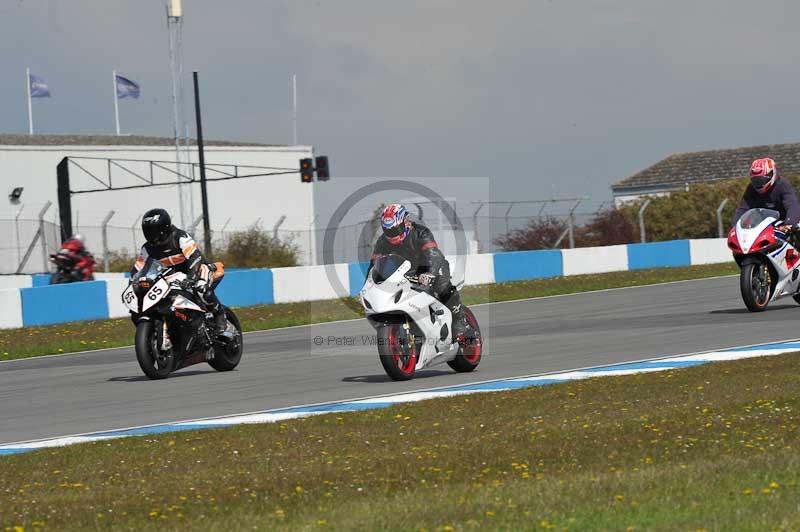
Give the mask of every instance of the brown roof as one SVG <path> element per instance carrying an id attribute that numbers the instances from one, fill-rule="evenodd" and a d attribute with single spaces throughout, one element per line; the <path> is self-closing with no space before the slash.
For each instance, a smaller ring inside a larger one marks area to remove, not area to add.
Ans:
<path id="1" fill-rule="evenodd" d="M 786 175 L 800 175 L 800 143 L 791 143 L 737 148 L 673 154 L 653 165 L 613 185 L 611 190 L 623 192 L 627 189 L 670 189 L 689 183 L 695 183 L 734 178 L 747 175 L 752 161 L 757 158 L 770 157 L 774 159 L 780 173 Z"/>
<path id="2" fill-rule="evenodd" d="M 118 136 L 114 135 L 42 135 L 0 134 L 0 146 L 7 145 L 26 145 L 57 146 L 70 145 L 93 146 L 174 146 L 174 138 L 127 135 Z M 240 142 L 207 140 L 203 143 L 207 146 L 272 146 L 272 145 L 247 142 Z M 196 145 L 196 139 L 189 139 L 190 145 Z"/>

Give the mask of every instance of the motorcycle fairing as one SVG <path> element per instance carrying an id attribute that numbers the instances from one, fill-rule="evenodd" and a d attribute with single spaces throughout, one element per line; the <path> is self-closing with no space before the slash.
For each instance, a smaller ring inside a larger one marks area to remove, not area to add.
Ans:
<path id="1" fill-rule="evenodd" d="M 394 273 L 381 283 L 375 283 L 370 273 L 360 294 L 368 321 L 375 327 L 382 326 L 379 320 L 373 319 L 379 315 L 407 315 L 416 325 L 423 334 L 423 341 L 418 357 L 415 369 L 419 370 L 436 363 L 453 360 L 458 353 L 459 343 L 453 342 L 451 329 L 452 315 L 449 309 L 430 294 L 414 289 L 411 282 L 404 277 L 410 268 L 410 262 L 406 261 Z"/>
<path id="2" fill-rule="evenodd" d="M 171 306 L 171 310 L 182 309 L 204 312 L 204 309 L 185 296 L 180 294 L 175 297 Z"/>
<path id="3" fill-rule="evenodd" d="M 142 300 L 142 312 L 145 312 L 162 300 L 170 290 L 170 286 L 164 278 L 160 278 L 150 289 Z"/>
<path id="4" fill-rule="evenodd" d="M 742 265 L 750 258 L 757 261 L 759 255 L 765 257 L 772 266 L 774 272 L 777 276 L 776 284 L 770 301 L 789 295 L 796 294 L 800 285 L 800 276 L 792 273 L 800 267 L 800 253 L 787 241 L 783 240 L 786 235 L 782 232 L 775 230 L 773 225 L 779 220 L 774 216 L 765 216 L 761 222 L 750 228 L 745 228 L 742 223 L 748 212 L 740 218 L 732 232 L 741 249 L 737 262 Z M 770 250 L 773 245 L 779 245 L 778 249 Z M 762 245 L 765 240 L 769 241 L 769 245 Z"/>

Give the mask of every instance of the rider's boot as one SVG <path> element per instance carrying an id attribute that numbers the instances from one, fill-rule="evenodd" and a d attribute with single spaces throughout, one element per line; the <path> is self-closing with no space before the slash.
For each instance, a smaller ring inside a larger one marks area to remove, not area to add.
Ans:
<path id="1" fill-rule="evenodd" d="M 466 334 L 467 323 L 465 314 L 463 310 L 463 305 L 461 303 L 450 309 L 452 313 L 453 337 L 455 341 L 462 341 Z"/>
<path id="2" fill-rule="evenodd" d="M 213 290 L 207 290 L 205 294 L 205 299 L 209 306 L 209 310 L 214 314 L 215 330 L 216 334 L 221 334 L 225 332 L 227 328 L 227 320 L 224 306 L 220 302 Z"/>
<path id="3" fill-rule="evenodd" d="M 451 291 L 450 297 L 446 300 L 445 305 L 448 307 L 452 314 L 452 335 L 455 342 L 465 337 L 467 324 L 465 315 L 461 301 L 460 294 L 454 287 Z"/>
<path id="4" fill-rule="evenodd" d="M 221 334 L 225 332 L 227 328 L 227 320 L 224 308 L 223 309 L 222 305 L 217 305 L 216 309 L 213 311 L 215 323 L 215 327 L 217 334 Z"/>

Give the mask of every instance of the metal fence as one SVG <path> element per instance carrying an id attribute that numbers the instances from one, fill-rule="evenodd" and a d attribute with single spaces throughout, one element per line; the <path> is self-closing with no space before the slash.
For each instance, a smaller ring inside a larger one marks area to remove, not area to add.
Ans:
<path id="1" fill-rule="evenodd" d="M 53 221 L 23 216 L 19 218 L 0 219 L 0 230 L 6 237 L 0 241 L 0 253 L 8 259 L 0 262 L 0 274 L 51 272 L 49 255 L 59 251 L 61 242 L 60 226 Z M 114 259 L 124 259 L 132 261 L 143 243 L 139 218 L 129 225 L 107 223 L 99 225 L 81 225 L 75 229 L 84 237 L 88 250 L 94 254 L 98 264 L 97 271 L 106 271 Z M 233 235 L 254 226 L 282 242 L 288 243 L 296 248 L 299 264 L 321 263 L 322 242 L 325 236 L 325 228 L 310 230 L 273 227 L 268 228 L 256 218 L 248 227 L 212 229 L 212 244 L 217 251 L 226 249 Z M 333 247 L 333 262 L 354 262 L 369 256 L 376 235 L 374 223 L 367 221 L 339 227 Z M 198 221 L 185 229 L 200 243 L 204 241 L 203 224 Z"/>
<path id="2" fill-rule="evenodd" d="M 531 222 L 552 218 L 563 222 L 565 228 L 553 247 L 575 247 L 575 229 L 588 224 L 596 215 L 613 206 L 610 202 L 593 202 L 585 198 L 498 202 L 477 202 L 459 205 L 458 227 L 453 227 L 432 209 L 426 209 L 422 222 L 429 226 L 437 237 L 449 243 L 447 252 L 454 253 L 452 234 L 462 230 L 470 244 L 468 252 L 488 253 L 501 250 L 496 243 L 498 237 L 523 229 Z M 7 237 L 0 241 L 0 253 L 11 260 L 0 261 L 0 274 L 50 272 L 49 256 L 60 248 L 60 230 L 54 210 L 46 205 L 37 213 L 29 209 L 23 215 L 0 218 L 0 231 Z M 115 256 L 131 258 L 137 253 L 142 243 L 139 217 L 130 223 L 121 223 L 110 213 L 98 224 L 82 224 L 76 229 L 85 236 L 87 246 L 97 259 L 99 272 L 105 270 L 109 260 Z M 319 264 L 323 262 L 322 249 L 327 230 L 323 227 L 308 229 L 283 227 L 284 216 L 270 227 L 257 218 L 249 224 L 239 223 L 237 228 L 229 228 L 229 220 L 217 229 L 213 229 L 212 240 L 216 250 L 224 249 L 236 232 L 254 226 L 282 241 L 296 247 L 300 264 Z M 378 232 L 378 220 L 365 220 L 337 227 L 331 247 L 333 263 L 362 261 L 369 257 Z M 646 241 L 645 223 L 649 201 L 642 202 L 639 211 L 639 240 Z M 202 224 L 199 217 L 187 229 L 199 243 L 204 239 Z M 724 224 L 722 218 L 723 203 L 709 210 L 717 219 L 719 236 L 724 236 Z M 412 217 L 418 219 L 422 209 L 415 213 L 412 208 Z"/>

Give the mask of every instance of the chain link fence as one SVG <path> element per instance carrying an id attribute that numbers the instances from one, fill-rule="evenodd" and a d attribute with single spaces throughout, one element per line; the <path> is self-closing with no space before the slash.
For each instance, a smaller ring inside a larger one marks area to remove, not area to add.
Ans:
<path id="1" fill-rule="evenodd" d="M 497 238 L 525 228 L 532 222 L 554 219 L 562 223 L 566 228 L 554 247 L 569 247 L 574 244 L 571 235 L 580 227 L 589 223 L 600 213 L 613 207 L 613 202 L 595 202 L 584 198 L 521 201 L 460 203 L 458 215 L 458 227 L 453 227 L 437 213 L 435 208 L 414 208 L 415 204 L 409 204 L 412 218 L 425 224 L 433 231 L 446 253 L 455 254 L 456 233 L 463 231 L 468 243 L 468 253 L 489 253 L 501 250 L 497 243 Z M 60 227 L 53 219 L 54 213 L 49 211 L 50 221 L 37 219 L 31 212 L 17 219 L 13 217 L 0 218 L 0 231 L 7 237 L 0 242 L 0 253 L 11 259 L 1 262 L 0 274 L 50 272 L 49 255 L 58 251 L 60 244 Z M 224 250 L 234 234 L 253 226 L 282 242 L 288 243 L 296 249 L 299 264 L 318 264 L 322 262 L 321 252 L 326 234 L 325 227 L 303 228 L 284 227 L 282 218 L 271 226 L 256 218 L 248 225 L 239 220 L 236 227 L 228 227 L 228 222 L 212 232 L 212 241 L 215 251 Z M 105 247 L 103 225 L 98 223 L 82 224 L 76 229 L 85 237 L 87 247 L 96 257 L 99 271 L 105 271 L 105 258 L 132 259 L 143 244 L 139 217 L 130 224 L 113 219 L 105 227 Z M 380 228 L 377 218 L 337 226 L 333 243 L 333 261 L 337 263 L 355 262 L 369 259 Z M 186 230 L 192 234 L 201 246 L 204 239 L 202 223 L 199 217 Z"/>

